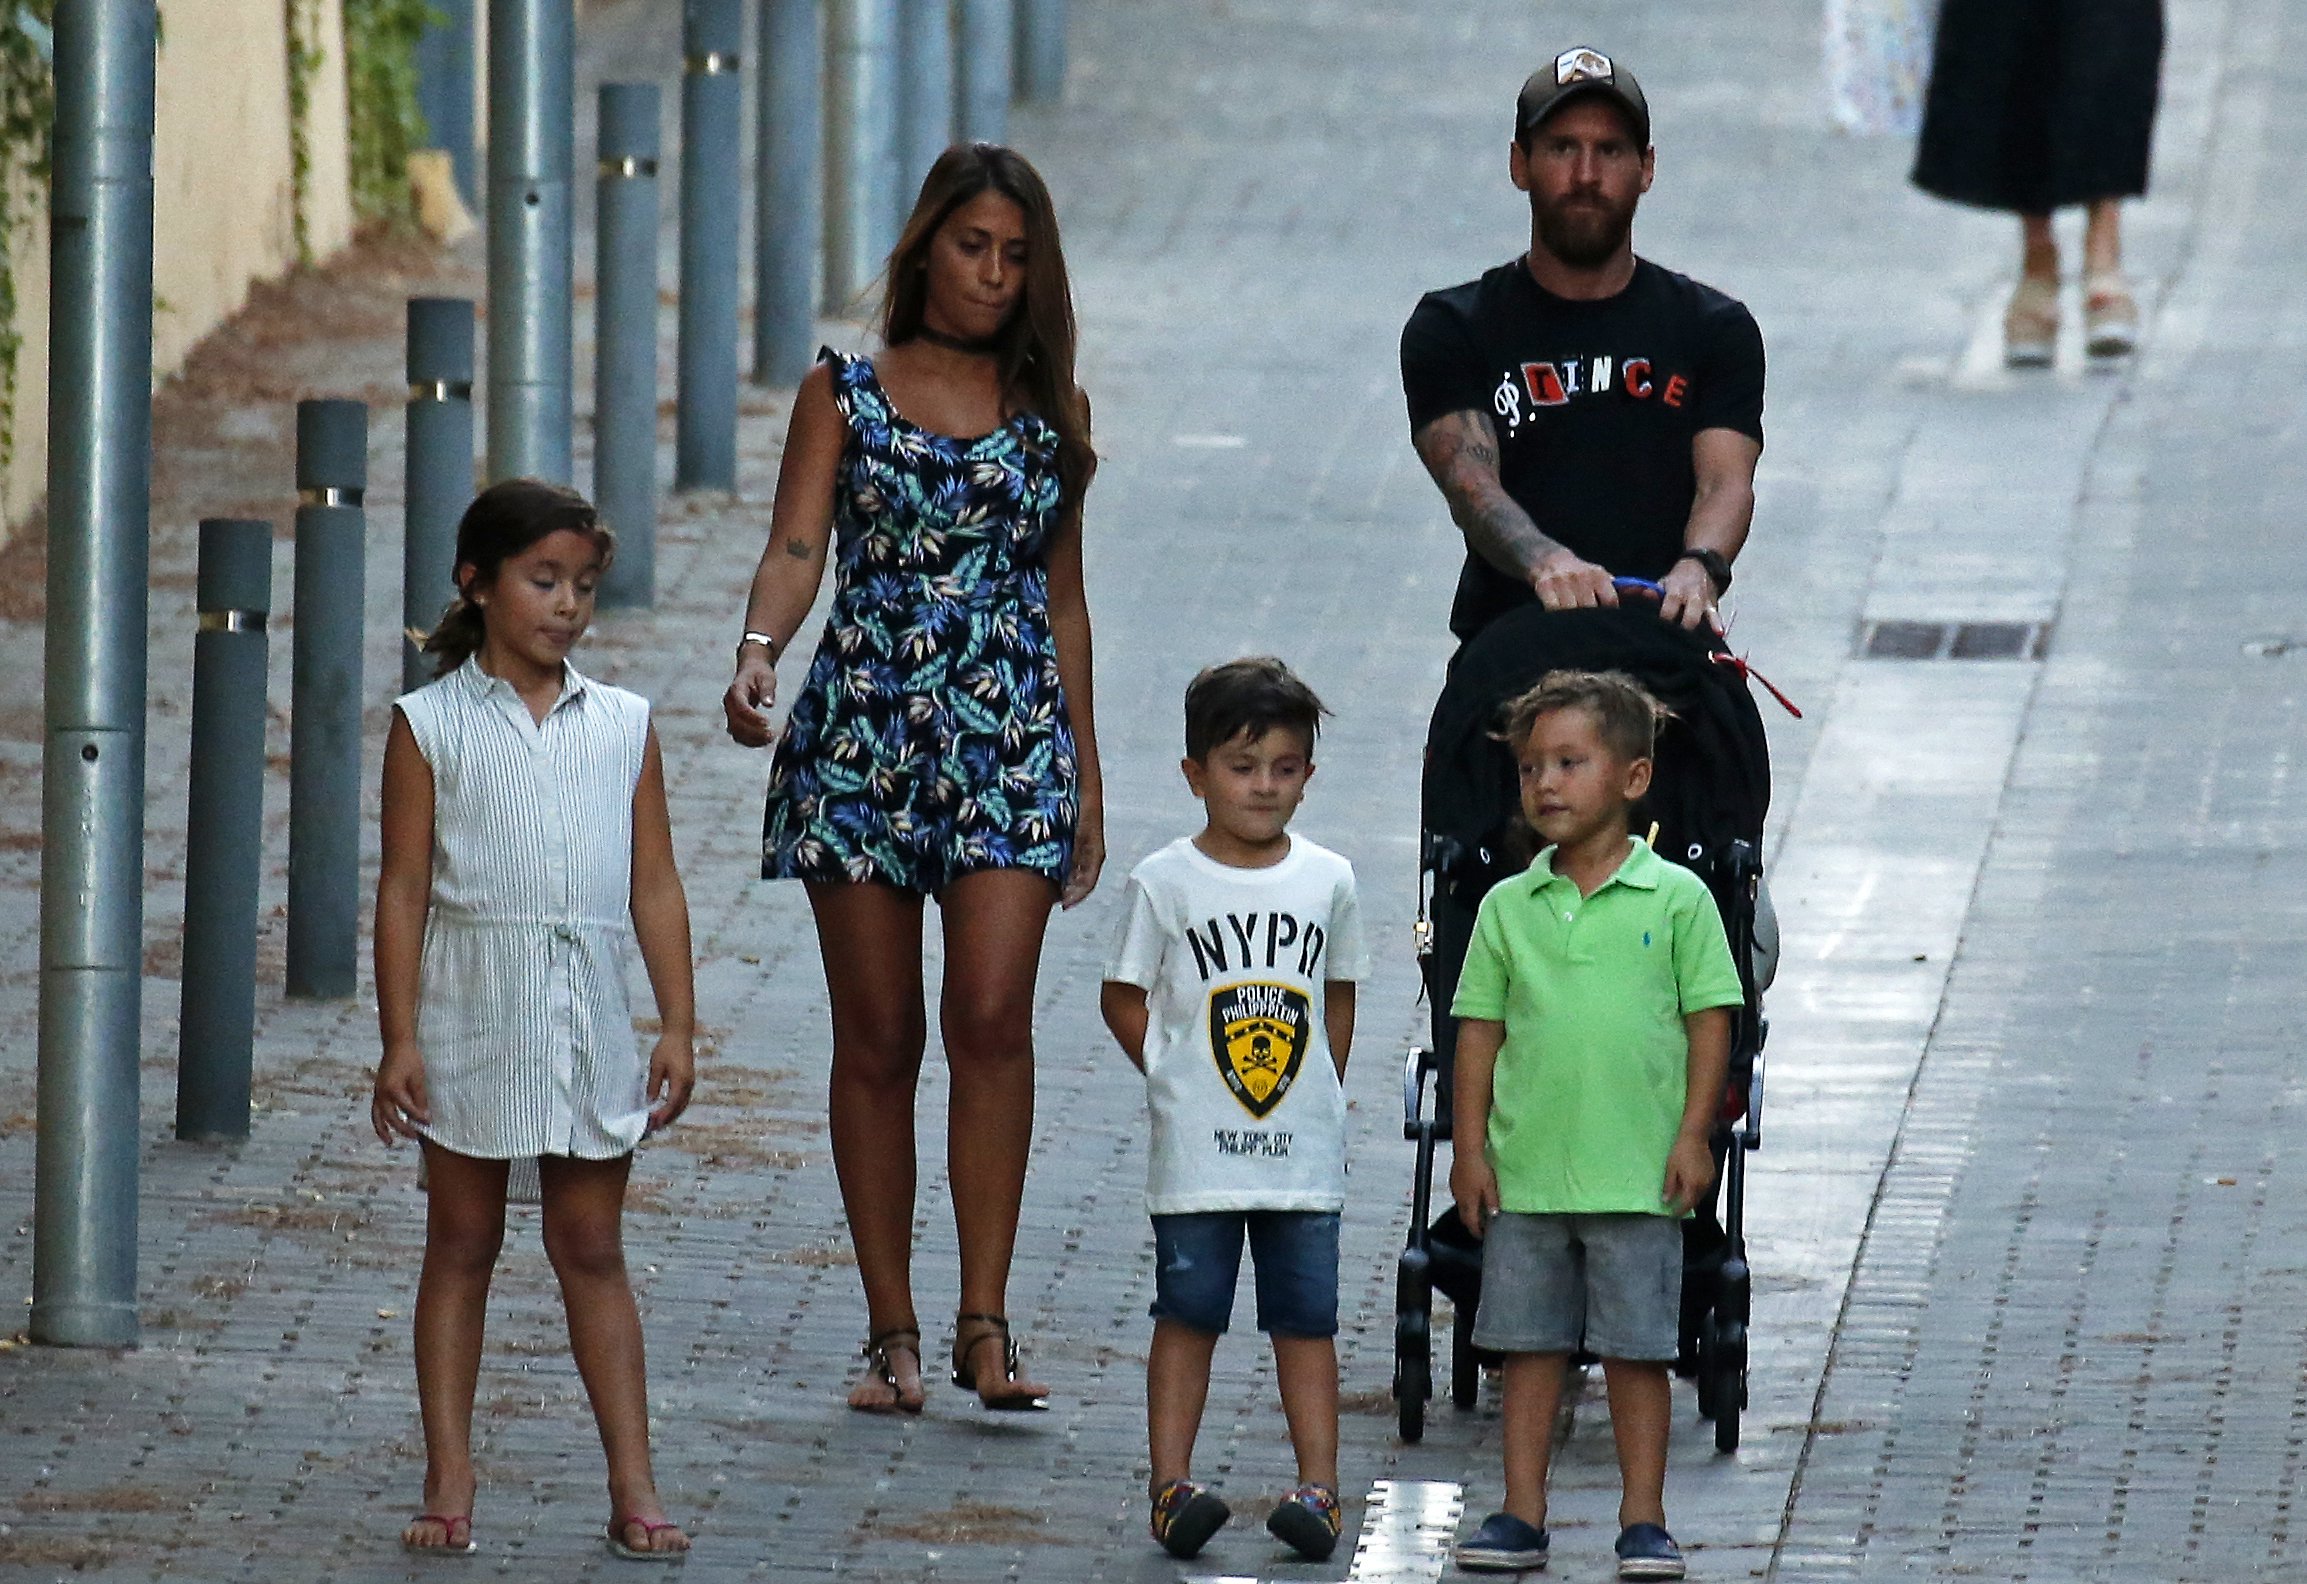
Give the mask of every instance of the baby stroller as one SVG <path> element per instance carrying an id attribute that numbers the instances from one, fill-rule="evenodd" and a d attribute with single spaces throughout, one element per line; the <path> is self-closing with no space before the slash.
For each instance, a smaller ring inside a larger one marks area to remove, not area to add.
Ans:
<path id="1" fill-rule="evenodd" d="M 1730 1076 L 1712 1143 L 1718 1164 L 1716 1197 L 1686 1223 L 1678 1374 L 1696 1377 L 1701 1415 L 1713 1420 L 1717 1448 L 1735 1450 L 1746 1393 L 1750 1283 L 1743 1232 L 1746 1151 L 1759 1148 L 1766 1021 L 1761 1017 L 1756 944 L 1762 832 L 1770 791 L 1767 745 L 1744 665 L 1714 636 L 1659 620 L 1655 586 L 1621 579 L 1621 606 L 1550 613 L 1536 605 L 1502 616 L 1460 650 L 1432 715 L 1423 777 L 1422 900 L 1417 949 L 1432 1014 L 1432 1045 L 1410 1050 L 1404 1072 L 1405 1137 L 1417 1144 L 1410 1229 L 1399 1263 L 1394 1384 L 1403 1439 L 1419 1441 L 1433 1385 L 1430 1296 L 1437 1287 L 1452 1300 L 1451 1394 L 1461 1411 L 1474 1405 L 1484 1362 L 1470 1340 L 1481 1281 L 1481 1247 L 1451 1206 L 1432 1213 L 1435 1146 L 1452 1135 L 1451 1075 L 1457 1023 L 1448 1012 L 1481 899 L 1493 884 L 1528 865 L 1538 843 L 1521 819 L 1514 753 L 1494 735 L 1504 705 L 1554 668 L 1625 671 L 1674 711 L 1658 742 L 1653 787 L 1637 815 L 1637 832 L 1655 830 L 1654 849 L 1704 878 L 1718 903 L 1746 996 L 1733 1018 Z"/>

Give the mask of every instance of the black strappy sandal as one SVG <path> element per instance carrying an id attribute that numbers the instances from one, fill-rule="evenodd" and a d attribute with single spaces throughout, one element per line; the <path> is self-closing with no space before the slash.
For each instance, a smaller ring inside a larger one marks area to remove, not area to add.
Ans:
<path id="1" fill-rule="evenodd" d="M 1017 1379 L 1019 1351 L 1005 1316 L 978 1313 L 965 1313 L 956 1315 L 952 1378 L 955 1388 L 976 1393 L 983 1407 L 989 1412 L 1042 1412 L 1048 1409 L 1048 1397 L 1021 1394 L 988 1399 L 967 1368 L 972 1354 L 989 1336 L 1001 1339 L 1005 1380 L 1014 1385 Z M 974 1331 L 965 1334 L 964 1327 L 975 1327 Z"/>
<path id="2" fill-rule="evenodd" d="M 889 1328 L 869 1338 L 860 1352 L 873 1373 L 891 1389 L 892 1399 L 888 1404 L 849 1404 L 853 1411 L 880 1414 L 900 1413 L 917 1417 L 924 1411 L 925 1398 L 908 1402 L 896 1379 L 889 1355 L 894 1348 L 913 1352 L 918 1367 L 921 1361 L 921 1337 L 916 1326 Z"/>

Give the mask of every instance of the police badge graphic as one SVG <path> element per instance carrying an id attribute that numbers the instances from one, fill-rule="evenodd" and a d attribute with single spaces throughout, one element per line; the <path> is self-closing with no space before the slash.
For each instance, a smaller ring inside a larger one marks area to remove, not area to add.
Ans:
<path id="1" fill-rule="evenodd" d="M 1230 1091 L 1252 1117 L 1261 1119 L 1270 1114 L 1292 1087 L 1300 1070 L 1308 1044 L 1310 1004 L 1303 992 L 1282 984 L 1246 983 L 1218 988 L 1210 997 L 1209 1010 L 1212 1055 Z"/>

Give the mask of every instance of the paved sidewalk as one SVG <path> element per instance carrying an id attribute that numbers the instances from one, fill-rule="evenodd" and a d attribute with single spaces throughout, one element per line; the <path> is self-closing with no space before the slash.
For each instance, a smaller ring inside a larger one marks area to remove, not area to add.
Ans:
<path id="1" fill-rule="evenodd" d="M 1677 1446 L 1672 1503 L 1698 1575 L 2226 1578 L 2293 1561 L 2303 1353 L 2289 1007 L 2302 928 L 2294 659 L 2244 655 L 2246 639 L 2297 637 L 2299 443 L 2301 23 L 2276 0 L 2176 0 L 2156 191 L 2131 228 L 2155 320 L 2136 370 L 2012 379 L 1989 356 L 2010 228 L 1905 189 L 1903 147 L 1824 132 L 1814 2 L 1078 0 L 1067 105 L 1014 123 L 1061 199 L 1105 464 L 1093 502 L 1089 563 L 1116 871 L 1192 819 L 1174 770 L 1179 689 L 1202 662 L 1251 649 L 1284 653 L 1339 710 L 1303 827 L 1356 858 L 1380 940 L 1353 1071 L 1356 1189 L 1345 1227 L 1348 1518 L 1377 1477 L 1462 1481 L 1472 1512 L 1496 1503 L 1495 1409 L 1436 1415 L 1420 1448 L 1390 1438 L 1391 1275 L 1408 1169 L 1394 1076 L 1419 1017 L 1411 961 L 1417 744 L 1443 659 L 1455 537 L 1404 439 L 1393 342 L 1414 296 L 1514 252 L 1527 221 L 1504 177 L 1507 104 L 1528 65 L 1579 35 L 1624 52 L 1651 90 L 1661 148 L 1643 250 L 1746 297 L 1769 335 L 1773 376 L 1758 539 L 1741 565 L 1735 636 L 1811 714 L 1773 720 L 1775 881 L 1790 940 L 1773 1012 L 1771 1133 L 1754 1182 L 1759 1348 L 1746 1450 L 1717 1459 L 1695 1427 Z M 1010 1311 L 1058 1399 L 1046 1420 L 987 1423 L 945 1387 L 918 1424 L 861 1419 L 838 1405 L 862 1325 L 822 1129 L 823 998 L 802 898 L 753 880 L 764 763 L 718 733 L 723 661 L 764 525 L 784 402 L 747 392 L 741 498 L 668 508 L 656 611 L 602 620 L 589 665 L 658 700 L 710 1048 L 698 1110 L 641 1162 L 629 1236 L 650 1334 L 661 1483 L 699 1540 L 691 1578 L 1168 1581 L 1182 1572 L 1143 1540 L 1141 1382 L 1149 1289 L 1138 1093 L 1092 1009 L 1118 885 L 1055 927 L 1041 992 L 1041 1119 Z M 256 1136 L 234 1151 L 170 1141 L 194 518 L 288 508 L 285 438 L 295 394 L 366 393 L 375 405 L 369 667 L 380 743 L 398 607 L 398 293 L 478 286 L 471 252 L 309 289 L 226 336 L 157 473 L 143 1223 L 146 1344 L 131 1354 L 0 1351 L 0 1575 L 243 1580 L 414 1576 L 391 1542 L 421 1478 L 407 1334 L 423 1202 L 357 1122 L 374 1053 L 372 1005 L 281 1002 L 277 934 L 266 937 Z M 601 1473 L 528 1212 L 501 1269 L 480 1396 L 482 1568 L 527 1579 L 600 1576 Z M 39 752 L 38 624 L 0 624 L 0 1271 L 29 1292 Z M 1246 1330 L 1222 1347 L 1200 1461 L 1253 1521 L 1290 1473 L 1269 1367 Z M 2057 621 L 2045 664 L 1855 660 L 1862 622 L 1914 618 Z M 1557 1573 L 1604 1577 L 1614 1495 L 1604 1405 L 1587 1400 L 1557 1480 Z M 678 78 L 664 6 L 620 0 L 588 21 L 584 74 Z M 921 1294 L 934 1354 L 954 1279 L 949 1210 L 935 1183 L 922 1197 Z M 1291 1566 L 1243 1521 L 1191 1573 L 1338 1580 L 1351 1565 Z M 269 828 L 285 857 L 285 773 L 274 775 Z M 933 1071 L 921 1137 L 943 1134 Z"/>

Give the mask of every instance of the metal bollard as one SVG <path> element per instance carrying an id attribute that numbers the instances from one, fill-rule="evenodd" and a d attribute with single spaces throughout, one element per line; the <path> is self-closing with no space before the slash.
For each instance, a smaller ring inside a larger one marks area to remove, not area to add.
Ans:
<path id="1" fill-rule="evenodd" d="M 683 80 L 675 488 L 734 490 L 736 483 L 741 151 L 743 0 L 684 0 L 683 23 L 686 72 Z"/>
<path id="2" fill-rule="evenodd" d="M 848 310 L 873 281 L 895 239 L 897 140 L 896 70 L 897 0 L 833 0 L 827 69 L 827 208 L 825 228 L 825 288 L 828 302 L 837 312 Z"/>
<path id="3" fill-rule="evenodd" d="M 176 1135 L 180 1140 L 241 1139 L 249 1134 L 258 892 L 261 859 L 267 695 L 267 628 L 272 576 L 272 525 L 264 520 L 206 519 L 200 523 L 192 715 Z"/>
<path id="4" fill-rule="evenodd" d="M 474 118 L 474 78 L 475 32 L 473 0 L 428 0 L 430 13 L 415 49 L 418 106 L 428 133 L 428 145 L 449 153 L 458 192 L 468 206 L 478 208 L 479 194 Z"/>
<path id="5" fill-rule="evenodd" d="M 822 232 L 822 98 L 820 76 L 824 57 L 823 0 L 760 0 L 756 165 L 755 309 L 752 380 L 778 386 L 797 382 L 809 371 L 814 355 L 816 288 Z"/>
<path id="6" fill-rule="evenodd" d="M 933 163 L 954 141 L 955 124 L 953 12 L 950 0 L 903 0 L 900 18 L 901 98 L 900 168 L 896 184 L 896 225 L 900 232 L 923 180 Z"/>
<path id="7" fill-rule="evenodd" d="M 402 688 L 411 691 L 431 678 L 431 664 L 411 635 L 429 633 L 453 593 L 456 528 L 473 493 L 475 454 L 472 390 L 474 367 L 475 315 L 473 301 L 461 298 L 417 298 L 408 301 L 406 363 L 409 386 L 406 414 Z"/>
<path id="8" fill-rule="evenodd" d="M 1018 103 L 1045 106 L 1061 103 L 1067 71 L 1067 0 L 1013 0 L 1016 15 L 1015 36 L 1015 98 Z"/>
<path id="9" fill-rule="evenodd" d="M 286 990 L 291 997 L 349 997 L 355 988 L 360 839 L 366 441 L 366 408 L 352 400 L 309 400 L 298 403 L 291 743 L 291 775 Z"/>
<path id="10" fill-rule="evenodd" d="M 493 480 L 528 475 L 566 484 L 572 481 L 572 296 L 571 175 L 573 156 L 574 34 L 573 0 L 490 0 L 488 172 L 488 476 Z"/>
<path id="11" fill-rule="evenodd" d="M 596 345 L 593 502 L 617 538 L 617 552 L 599 593 L 602 607 L 645 607 L 653 603 L 656 512 L 657 368 L 660 92 L 654 83 L 604 83 L 599 88 L 596 262 Z"/>
<path id="12" fill-rule="evenodd" d="M 138 1340 L 139 1067 L 142 990 L 152 351 L 154 67 L 158 17 L 152 0 L 88 0 L 55 8 L 48 405 L 48 497 L 37 1086 L 30 1337 L 42 1345 L 127 1346 Z"/>
<path id="13" fill-rule="evenodd" d="M 958 0 L 958 109 L 961 139 L 971 142 L 1005 143 L 1007 139 L 1007 112 L 1013 94 L 1014 20 L 1012 0 Z"/>

